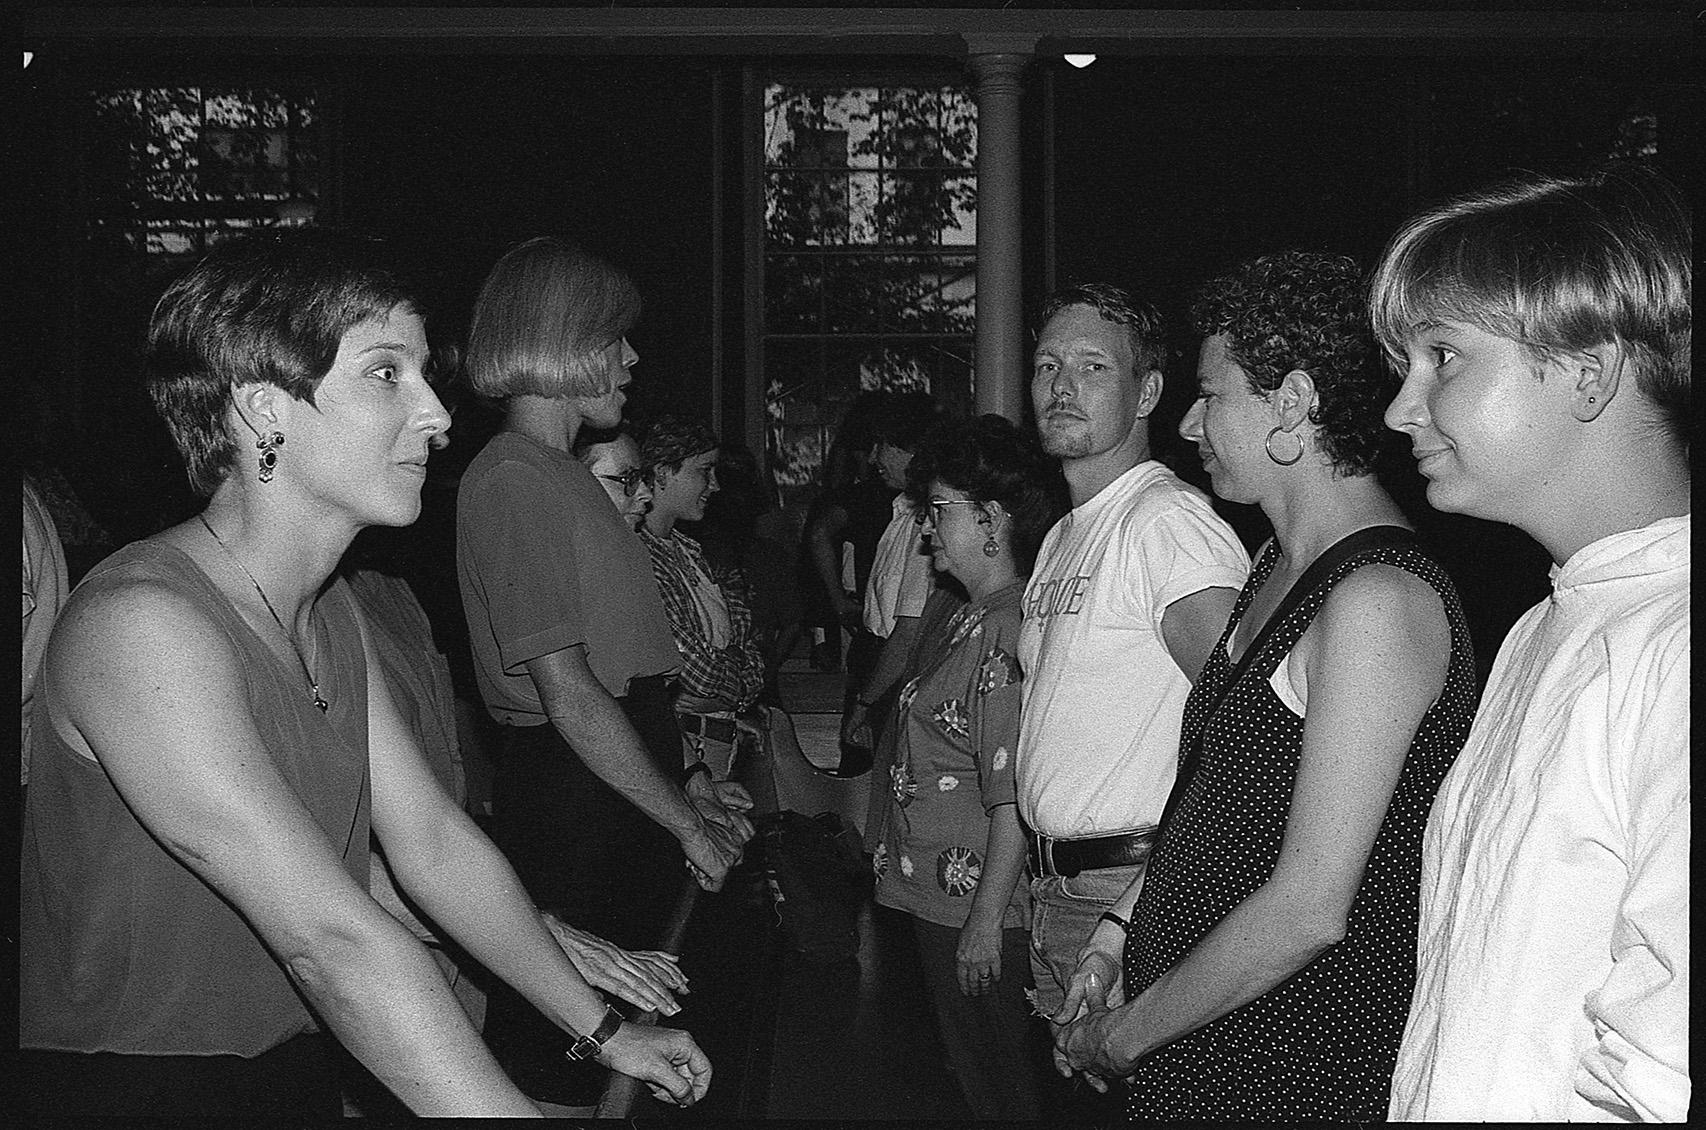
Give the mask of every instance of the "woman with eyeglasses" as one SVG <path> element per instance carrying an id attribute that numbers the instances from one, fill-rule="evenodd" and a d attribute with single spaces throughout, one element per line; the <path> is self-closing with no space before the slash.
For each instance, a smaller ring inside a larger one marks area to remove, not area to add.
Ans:
<path id="1" fill-rule="evenodd" d="M 646 478 L 638 445 L 626 424 L 610 431 L 587 429 L 577 438 L 573 452 L 599 482 L 629 528 L 637 528 L 652 503 L 652 489 Z"/>
<path id="2" fill-rule="evenodd" d="M 1016 813 L 1013 757 L 1018 737 L 1021 671 L 1016 657 L 1024 583 L 1044 534 L 1066 510 L 1065 481 L 1033 437 L 997 415 L 943 425 L 923 440 L 908 470 L 909 487 L 924 513 L 923 529 L 933 566 L 961 583 L 969 599 L 947 625 L 947 647 L 903 686 L 891 725 L 897 735 L 889 782 L 891 793 L 874 859 L 877 902 L 908 914 L 941 1034 L 966 1101 L 978 1120 L 1034 1120 L 1041 1116 L 1037 1087 L 1048 1052 L 1028 1007 L 1030 914 L 1023 836 Z"/>
<path id="3" fill-rule="evenodd" d="M 523 243 L 503 256 L 488 275 L 472 312 L 465 369 L 474 391 L 502 402 L 505 422 L 463 473 L 457 504 L 458 571 L 480 692 L 505 735 L 493 787 L 493 835 L 537 903 L 629 950 L 656 947 L 679 893 L 683 864 L 704 889 L 718 890 L 752 832 L 744 791 L 681 772 L 680 740 L 671 705 L 671 682 L 680 662 L 644 549 L 612 506 L 599 479 L 571 454 L 582 429 L 618 426 L 638 355 L 625 339 L 639 313 L 640 297 L 626 274 L 583 250 L 546 236 Z M 489 1004 L 488 1038 L 527 1093 L 564 1107 L 587 1107 L 602 1091 L 603 1076 L 564 1062 L 562 1041 L 525 1001 L 499 993 Z"/>

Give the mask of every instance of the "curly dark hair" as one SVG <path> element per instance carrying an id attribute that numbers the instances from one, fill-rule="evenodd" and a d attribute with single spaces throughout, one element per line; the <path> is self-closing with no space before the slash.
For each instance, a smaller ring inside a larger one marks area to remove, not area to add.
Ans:
<path id="1" fill-rule="evenodd" d="M 1321 445 L 1340 474 L 1371 474 L 1399 437 L 1384 426 L 1383 415 L 1396 390 L 1378 365 L 1368 318 L 1361 270 L 1347 257 L 1292 250 L 1254 259 L 1203 286 L 1191 311 L 1195 330 L 1204 335 L 1225 334 L 1228 354 L 1245 371 L 1251 392 L 1265 395 L 1278 387 L 1287 373 L 1302 369 L 1313 379 L 1319 400 L 1308 418 L 1317 426 Z"/>
<path id="2" fill-rule="evenodd" d="M 1045 534 L 1069 509 L 1069 492 L 1057 461 L 1045 455 L 1035 434 L 994 413 L 970 418 L 944 420 L 923 437 L 908 467 L 908 494 L 918 502 L 927 497 L 930 482 L 939 480 L 978 501 L 999 503 L 1012 519 L 1012 551 L 1019 574 L 1028 576 Z"/>

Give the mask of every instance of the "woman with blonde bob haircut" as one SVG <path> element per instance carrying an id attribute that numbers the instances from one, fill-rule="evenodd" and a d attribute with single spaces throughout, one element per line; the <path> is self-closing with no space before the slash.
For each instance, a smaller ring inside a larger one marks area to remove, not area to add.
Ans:
<path id="1" fill-rule="evenodd" d="M 704 888 L 717 890 L 753 829 L 741 811 L 752 803 L 740 787 L 683 774 L 670 685 L 680 662 L 646 552 L 589 468 L 572 454 L 582 428 L 610 429 L 620 424 L 635 353 L 625 337 L 640 309 L 639 296 L 627 276 L 599 258 L 556 239 L 540 237 L 513 248 L 493 267 L 472 313 L 466 369 L 474 389 L 502 401 L 505 423 L 464 472 L 457 503 L 458 574 L 481 695 L 505 734 L 493 789 L 493 837 L 540 908 L 569 911 L 571 921 L 630 950 L 657 946 L 686 868 Z M 526 1094 L 561 1107 L 587 1107 L 602 1087 L 602 1074 L 564 1064 L 562 1036 L 525 1001 L 501 992 L 492 998 L 487 1039 Z"/>
<path id="2" fill-rule="evenodd" d="M 638 358 L 623 361 L 619 367 L 606 363 L 609 352 L 632 353 L 625 339 L 641 314 L 641 297 L 628 276 L 600 258 L 552 237 L 539 237 L 516 246 L 496 264 L 482 287 L 482 296 L 503 296 L 503 301 L 481 301 L 470 329 L 467 377 L 474 391 L 497 400 L 524 394 L 549 398 L 599 398 L 611 393 L 617 383 L 626 383 L 625 372 Z"/>
<path id="3" fill-rule="evenodd" d="M 1433 506 L 1518 526 L 1553 556 L 1552 595 L 1517 621 L 1500 648 L 1470 734 L 1433 807 L 1423 843 L 1417 980 L 1391 1090 L 1391 1118 L 1481 1121 L 1685 1120 L 1691 1098 L 1688 1071 L 1690 543 L 1691 220 L 1680 193 L 1655 172 L 1629 165 L 1575 178 L 1528 177 L 1451 201 L 1411 220 L 1392 241 L 1373 279 L 1374 328 L 1404 381 L 1385 422 L 1409 437 Z"/>

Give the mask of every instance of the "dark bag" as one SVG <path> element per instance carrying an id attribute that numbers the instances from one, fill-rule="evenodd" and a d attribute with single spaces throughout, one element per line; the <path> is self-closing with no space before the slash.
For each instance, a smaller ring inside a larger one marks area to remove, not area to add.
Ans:
<path id="1" fill-rule="evenodd" d="M 858 836 L 831 811 L 810 818 L 789 809 L 759 817 L 772 893 L 785 934 L 792 949 L 814 964 L 827 964 L 855 957 L 858 948 L 857 913 L 870 888 L 870 872 L 862 856 Z"/>

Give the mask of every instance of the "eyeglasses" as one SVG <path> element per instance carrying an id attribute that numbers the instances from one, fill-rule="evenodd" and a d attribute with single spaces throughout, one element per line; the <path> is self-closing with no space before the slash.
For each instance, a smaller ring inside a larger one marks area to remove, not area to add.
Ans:
<path id="1" fill-rule="evenodd" d="M 952 506 L 974 506 L 983 505 L 979 501 L 971 499 L 948 499 L 944 500 L 930 499 L 925 502 L 932 525 L 940 525 L 943 519 L 943 509 Z"/>
<path id="2" fill-rule="evenodd" d="M 597 474 L 598 478 L 621 485 L 625 496 L 633 498 L 644 478 L 644 471 L 640 468 L 634 467 L 620 474 Z"/>

